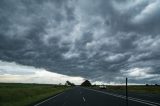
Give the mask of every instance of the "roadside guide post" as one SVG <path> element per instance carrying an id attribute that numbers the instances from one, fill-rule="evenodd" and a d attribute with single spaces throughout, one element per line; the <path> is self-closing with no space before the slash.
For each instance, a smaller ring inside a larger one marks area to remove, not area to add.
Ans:
<path id="1" fill-rule="evenodd" d="M 128 80 L 126 76 L 126 106 L 128 106 L 128 89 L 127 84 Z"/>

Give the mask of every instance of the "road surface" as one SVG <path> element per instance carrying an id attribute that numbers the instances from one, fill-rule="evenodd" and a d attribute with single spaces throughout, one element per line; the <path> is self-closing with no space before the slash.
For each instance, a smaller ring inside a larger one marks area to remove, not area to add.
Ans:
<path id="1" fill-rule="evenodd" d="M 117 94 L 111 92 L 107 92 L 96 90 L 80 87 L 76 87 L 72 89 L 65 92 L 59 94 L 43 101 L 33 106 L 126 106 L 126 102 L 125 97 L 126 96 Z M 142 99 L 144 98 L 139 98 L 129 97 L 128 104 L 128 106 L 160 106 L 160 103 L 147 100 Z"/>

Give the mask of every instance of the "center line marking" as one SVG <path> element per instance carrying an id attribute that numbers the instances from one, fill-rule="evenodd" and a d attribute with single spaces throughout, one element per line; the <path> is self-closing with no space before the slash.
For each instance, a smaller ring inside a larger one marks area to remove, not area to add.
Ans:
<path id="1" fill-rule="evenodd" d="M 84 102 L 85 102 L 85 98 L 83 97 Z"/>

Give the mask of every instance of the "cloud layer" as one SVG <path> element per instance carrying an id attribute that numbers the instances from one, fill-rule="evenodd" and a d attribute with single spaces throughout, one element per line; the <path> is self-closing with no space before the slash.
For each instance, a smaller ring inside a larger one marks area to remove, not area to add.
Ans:
<path id="1" fill-rule="evenodd" d="M 4 61 L 13 62 L 20 64 L 27 65 L 39 68 L 43 68 L 49 71 L 71 76 L 80 76 L 92 80 L 92 81 L 113 82 L 121 83 L 127 75 L 130 78 L 131 83 L 158 83 L 158 77 L 160 74 L 160 29 L 160 1 L 158 0 L 97 0 L 44 0 L 18 0 L 14 1 L 10 0 L 0 0 L 0 60 Z"/>
<path id="2" fill-rule="evenodd" d="M 35 83 L 52 84 L 65 84 L 65 83 L 67 80 L 72 82 L 76 84 L 82 84 L 80 83 L 84 81 L 84 79 L 80 77 L 72 77 L 65 75 L 58 74 L 53 72 L 46 71 L 45 69 L 35 68 L 31 66 L 26 66 L 14 63 L 15 62 L 6 62 L 0 61 L 0 82 L 6 82 L 23 83 Z"/>

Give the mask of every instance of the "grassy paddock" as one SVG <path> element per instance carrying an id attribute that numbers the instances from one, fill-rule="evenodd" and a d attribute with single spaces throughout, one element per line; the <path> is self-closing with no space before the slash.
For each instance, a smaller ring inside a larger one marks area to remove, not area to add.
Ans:
<path id="1" fill-rule="evenodd" d="M 9 83 L 0 83 L 0 106 L 26 106 L 34 103 L 40 100 L 53 95 L 61 92 L 70 88 L 67 87 L 65 86 L 52 85 L 38 84 L 25 84 Z"/>
<path id="2" fill-rule="evenodd" d="M 156 86 L 152 85 L 148 86 L 142 85 L 129 85 L 128 88 L 128 92 L 133 92 L 146 93 L 150 93 L 155 94 L 153 93 L 157 94 L 160 94 L 160 86 Z M 121 85 L 115 86 L 108 85 L 107 87 L 106 85 L 106 89 L 116 91 L 125 91 L 125 86 L 119 86 Z M 98 86 L 97 87 L 98 89 Z"/>

